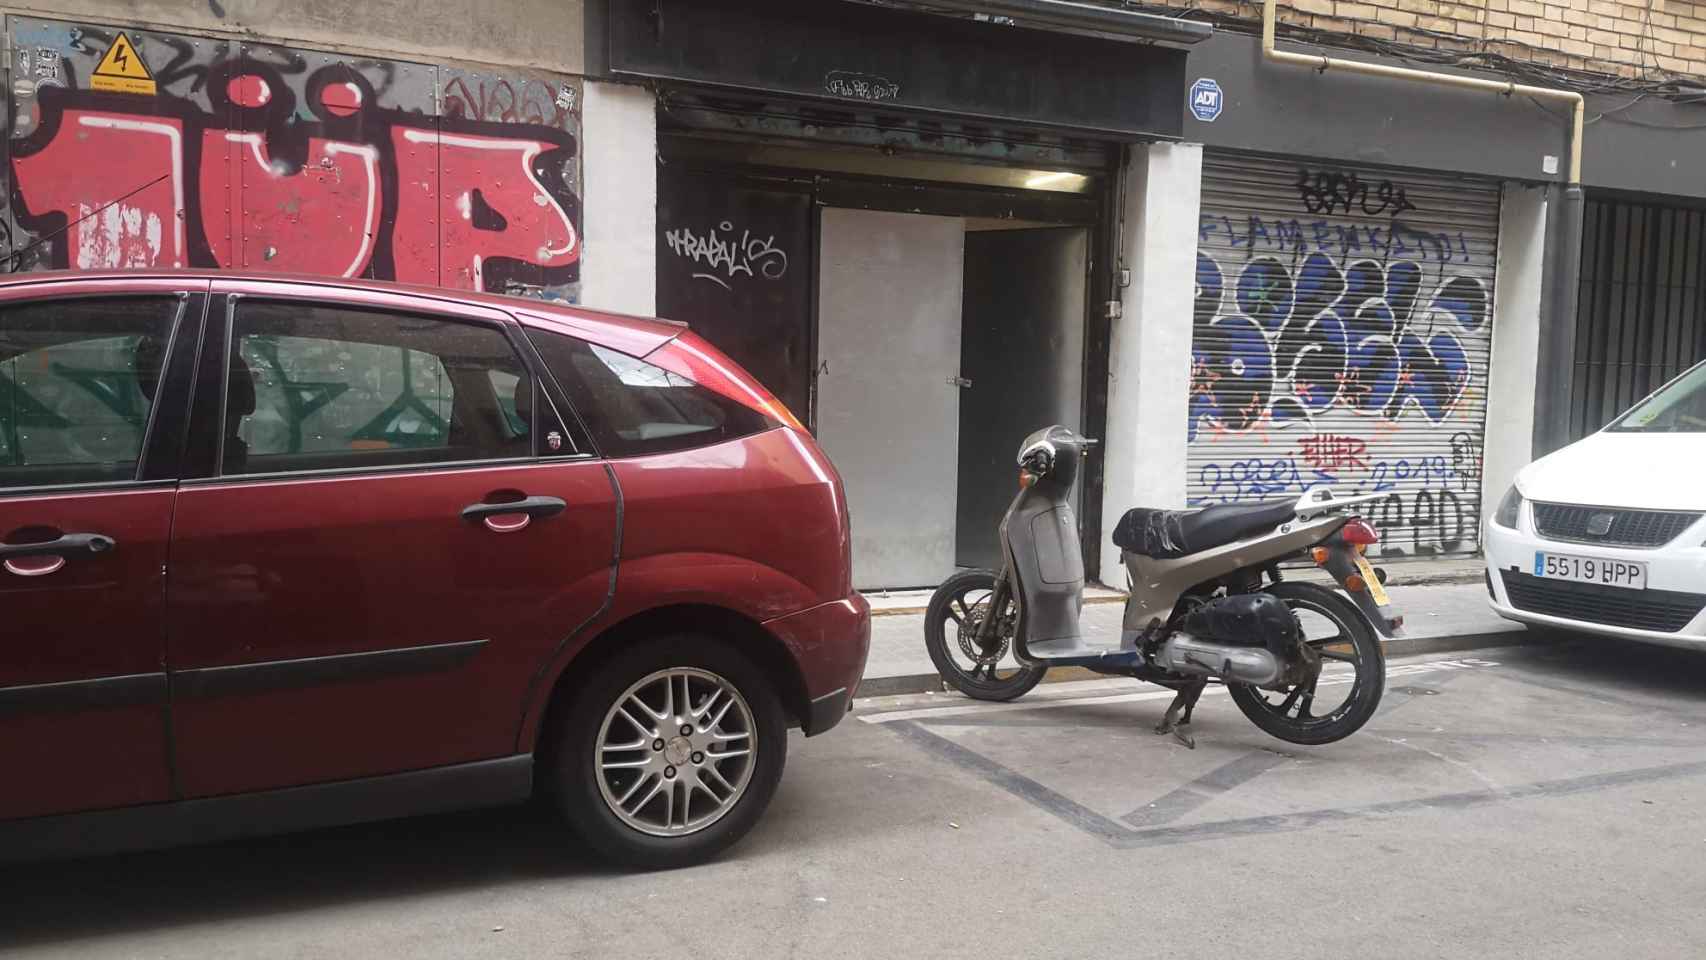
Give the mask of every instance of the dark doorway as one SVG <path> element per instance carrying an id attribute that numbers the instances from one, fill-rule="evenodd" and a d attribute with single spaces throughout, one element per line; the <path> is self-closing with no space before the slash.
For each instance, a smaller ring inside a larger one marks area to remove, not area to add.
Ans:
<path id="1" fill-rule="evenodd" d="M 684 321 L 760 380 L 803 421 L 810 413 L 813 221 L 811 185 L 780 178 L 748 177 L 672 163 L 660 173 L 658 205 L 658 310 L 661 317 Z"/>
<path id="2" fill-rule="evenodd" d="M 961 381 L 956 546 L 957 565 L 967 567 L 999 566 L 998 523 L 1015 492 L 1017 477 L 1015 455 L 1023 436 L 1057 422 L 1082 432 L 1085 315 L 1089 229 L 1084 227 L 981 229 L 978 221 L 967 222 L 960 370 Z"/>

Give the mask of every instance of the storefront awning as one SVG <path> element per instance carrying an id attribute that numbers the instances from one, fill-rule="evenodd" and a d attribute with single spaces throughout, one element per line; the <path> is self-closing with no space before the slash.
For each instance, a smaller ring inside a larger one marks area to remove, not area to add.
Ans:
<path id="1" fill-rule="evenodd" d="M 851 2 L 914 9 L 951 16 L 991 20 L 1004 17 L 1018 27 L 1092 33 L 1109 38 L 1142 41 L 1160 41 L 1191 44 L 1205 40 L 1214 33 L 1209 23 L 1074 0 L 845 0 Z"/>
<path id="2" fill-rule="evenodd" d="M 609 68 L 614 75 L 790 99 L 832 111 L 836 105 L 865 112 L 876 110 L 1076 132 L 1113 140 L 1177 140 L 1183 135 L 1186 51 L 1172 47 L 1002 22 L 835 0 L 612 0 L 609 15 Z M 1055 7 L 1090 6 L 1060 2 Z"/>

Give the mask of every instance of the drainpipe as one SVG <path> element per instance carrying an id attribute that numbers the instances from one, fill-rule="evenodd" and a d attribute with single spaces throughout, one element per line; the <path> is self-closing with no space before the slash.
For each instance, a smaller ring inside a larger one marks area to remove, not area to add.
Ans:
<path id="1" fill-rule="evenodd" d="M 1546 248 L 1542 294 L 1539 355 L 1536 383 L 1533 453 L 1536 457 L 1569 443 L 1571 378 L 1582 238 L 1583 200 L 1581 173 L 1585 101 L 1579 92 L 1363 62 L 1275 49 L 1276 0 L 1264 0 L 1262 46 L 1264 58 L 1271 62 L 1307 67 L 1322 73 L 1332 70 L 1472 90 L 1567 103 L 1572 113 L 1567 182 L 1561 188 L 1549 186 Z"/>
<path id="2" fill-rule="evenodd" d="M 1539 330 L 1535 387 L 1535 412 L 1530 454 L 1537 459 L 1578 439 L 1571 432 L 1572 395 L 1583 226 L 1583 191 L 1579 183 L 1571 183 L 1560 191 L 1555 185 L 1549 188 Z"/>

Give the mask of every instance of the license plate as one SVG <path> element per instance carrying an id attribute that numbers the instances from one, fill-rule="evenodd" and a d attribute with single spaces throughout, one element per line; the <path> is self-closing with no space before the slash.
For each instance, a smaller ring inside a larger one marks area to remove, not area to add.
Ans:
<path id="1" fill-rule="evenodd" d="M 1590 583 L 1636 590 L 1646 589 L 1647 565 L 1641 562 L 1535 552 L 1534 575 L 1541 578 Z"/>
<path id="2" fill-rule="evenodd" d="M 1362 554 L 1356 554 L 1354 560 L 1366 584 L 1371 597 L 1378 606 L 1386 606 L 1390 604 L 1390 599 L 1372 566 Z"/>

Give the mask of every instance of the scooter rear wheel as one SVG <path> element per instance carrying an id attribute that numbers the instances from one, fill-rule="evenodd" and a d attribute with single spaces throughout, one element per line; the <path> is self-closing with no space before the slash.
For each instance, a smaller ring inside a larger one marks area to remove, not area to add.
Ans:
<path id="1" fill-rule="evenodd" d="M 1284 692 L 1267 691 L 1246 684 L 1228 683 L 1229 694 L 1246 717 L 1270 735 L 1296 744 L 1319 745 L 1343 739 L 1362 727 L 1375 713 L 1384 691 L 1385 665 L 1380 639 L 1355 605 L 1335 591 L 1315 584 L 1294 581 L 1272 584 L 1263 591 L 1283 601 L 1299 619 L 1307 643 L 1322 656 L 1324 672 L 1314 684 Z"/>
<path id="2" fill-rule="evenodd" d="M 1013 654 L 1013 641 L 1019 614 L 1015 600 L 1011 595 L 1005 597 L 1000 610 L 991 610 L 997 574 L 987 569 L 962 571 L 941 584 L 933 594 L 925 615 L 925 638 L 927 650 L 943 681 L 971 698 L 993 701 L 1010 701 L 1023 695 L 1041 682 L 1047 667 L 1019 665 Z M 981 650 L 976 640 L 977 626 L 991 615 L 997 617 L 999 646 L 993 651 Z"/>

